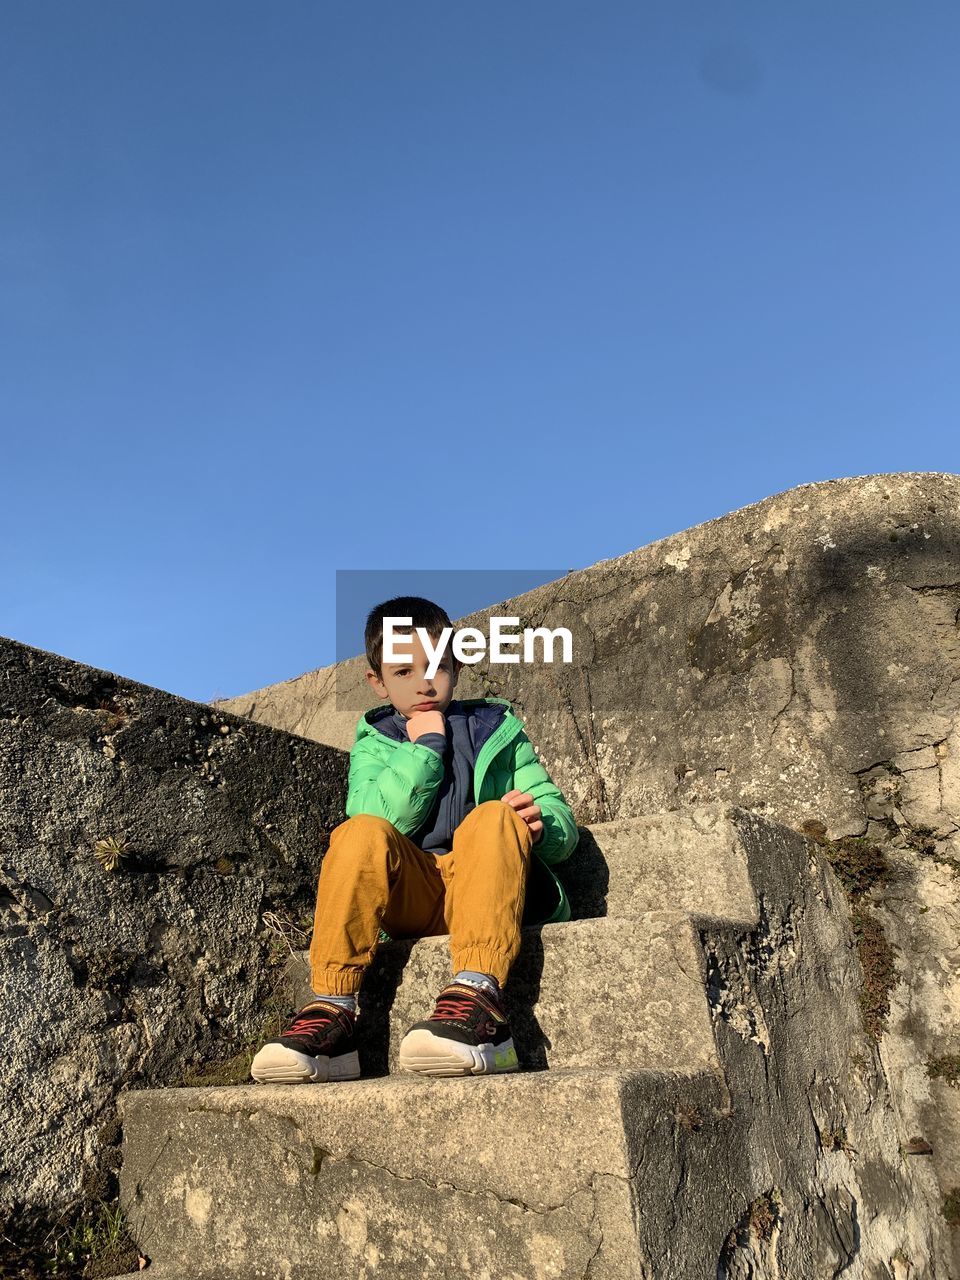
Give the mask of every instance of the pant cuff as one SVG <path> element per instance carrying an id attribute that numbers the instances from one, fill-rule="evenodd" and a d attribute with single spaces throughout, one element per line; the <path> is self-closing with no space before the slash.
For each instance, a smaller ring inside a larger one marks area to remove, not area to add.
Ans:
<path id="1" fill-rule="evenodd" d="M 355 995 L 359 992 L 365 968 L 353 968 L 311 969 L 311 984 L 313 993 L 335 995 Z"/>

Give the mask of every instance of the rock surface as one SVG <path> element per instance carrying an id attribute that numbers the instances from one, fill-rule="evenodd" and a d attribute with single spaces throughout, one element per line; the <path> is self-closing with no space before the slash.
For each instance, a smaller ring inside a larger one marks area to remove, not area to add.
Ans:
<path id="1" fill-rule="evenodd" d="M 865 980 L 838 879 L 810 841 L 782 827 L 737 810 L 729 822 L 693 809 L 684 849 L 695 851 L 697 829 L 727 830 L 757 896 L 751 921 L 736 920 L 722 882 L 714 883 L 716 909 L 690 919 L 702 951 L 682 986 L 623 1001 L 620 1021 L 656 1012 L 674 1044 L 674 1068 L 650 1062 L 648 1040 L 629 1040 L 603 1063 L 468 1080 L 421 1079 L 397 1075 L 319 1086 L 270 1086 L 130 1092 L 124 1095 L 123 1202 L 143 1244 L 162 1266 L 181 1266 L 184 1280 L 278 1276 L 301 1280 L 321 1274 L 375 1277 L 502 1275 L 517 1280 L 568 1277 L 572 1280 L 820 1280 L 841 1275 L 877 1280 L 914 1276 L 951 1280 L 949 1230 L 939 1213 L 937 1181 L 929 1157 L 902 1154 L 900 1119 L 857 1002 Z M 543 1026 L 561 1026 L 573 986 L 560 980 L 540 988 L 538 1009 Z M 626 923 L 610 919 L 549 927 L 559 952 L 591 928 Z M 711 1048 L 698 1062 L 675 1048 L 684 1037 Z M 619 968 L 628 976 L 643 970 L 644 959 L 624 949 Z M 581 968 L 579 997 L 588 1011 L 594 974 Z M 411 975 L 433 980 L 429 960 L 414 956 Z"/>
<path id="2" fill-rule="evenodd" d="M 960 1105 L 949 1067 L 960 1052 L 960 896 L 960 476 L 908 474 L 810 484 L 548 585 L 458 623 L 483 627 L 490 612 L 519 617 L 523 626 L 569 627 L 575 640 L 573 666 L 480 666 L 461 679 L 460 696 L 489 692 L 509 698 L 583 826 L 643 817 L 670 833 L 713 799 L 755 812 L 741 819 L 761 925 L 734 937 L 702 911 L 722 864 L 694 838 L 659 854 L 664 901 L 638 875 L 626 890 L 597 881 L 596 913 L 640 893 L 649 912 L 684 907 L 699 916 L 709 1004 L 735 1110 L 704 1094 L 705 1143 L 676 1119 L 687 1105 L 664 1083 L 662 1114 L 622 1102 L 636 1187 L 680 1189 L 683 1208 L 645 1223 L 645 1256 L 677 1264 L 677 1240 L 693 1238 L 702 1208 L 717 1212 L 697 1262 L 732 1280 L 791 1275 L 950 1280 L 960 1274 L 960 1250 L 942 1215 L 943 1196 L 960 1185 Z M 343 817 L 347 756 L 358 714 L 370 704 L 360 659 L 207 708 L 12 641 L 0 641 L 0 968 L 6 993 L 0 1216 L 24 1203 L 59 1207 L 95 1187 L 116 1156 L 115 1099 L 120 1086 L 175 1084 L 187 1062 L 251 1035 L 267 992 L 272 937 L 262 920 L 269 907 L 294 920 L 308 915 L 327 834 Z M 571 1237 L 570 1267 L 600 1277 L 598 1235 L 622 1251 L 622 1184 L 609 1161 L 597 1165 L 594 1201 L 572 1204 Z M 830 868 L 854 834 L 879 850 L 891 873 L 845 893 Z M 889 949 L 890 1007 L 866 1037 L 856 1003 L 883 973 Z M 208 1090 L 204 1110 L 244 1111 Z M 162 1094 L 163 1124 L 175 1124 L 175 1100 Z M 390 1186 L 383 1195 L 410 1196 L 417 1188 Z M 806 824 L 817 840 L 789 833 Z"/>
<path id="3" fill-rule="evenodd" d="M 634 816 L 714 798 L 734 802 L 796 827 L 809 817 L 823 821 L 832 837 L 864 830 L 868 798 L 883 810 L 888 796 L 873 770 L 899 771 L 899 809 L 914 826 L 932 824 L 952 836 L 960 819 L 960 476 L 922 473 L 856 478 L 802 486 L 619 557 L 604 561 L 454 623 L 486 630 L 490 614 L 520 617 L 520 626 L 567 627 L 573 635 L 573 664 L 493 665 L 485 661 L 464 672 L 457 695 L 487 691 L 508 698 L 531 727 L 552 774 L 584 823 Z M 217 707 L 350 750 L 358 716 L 372 704 L 362 656 L 220 703 Z"/>
<path id="4" fill-rule="evenodd" d="M 822 823 L 829 839 L 862 834 L 881 846 L 894 869 L 892 882 L 872 897 L 872 908 L 893 951 L 896 980 L 879 1052 L 909 1136 L 937 1133 L 932 1156 L 944 1195 L 960 1185 L 960 1090 L 935 1069 L 960 1051 L 960 475 L 904 472 L 803 485 L 620 557 L 602 562 L 455 623 L 486 630 L 490 614 L 520 617 L 522 626 L 568 627 L 574 637 L 574 664 L 530 667 L 481 664 L 461 677 L 460 696 L 491 693 L 508 698 L 525 721 L 542 759 L 584 824 L 685 808 L 707 800 L 732 802 L 797 828 L 810 821 Z M 217 705 L 347 748 L 358 714 L 371 704 L 361 657 Z M 960 1246 L 953 1267 L 960 1277 Z"/>
<path id="5" fill-rule="evenodd" d="M 342 820 L 347 761 L 341 753 L 7 639 L 0 639 L 0 976 L 0 1033 L 4 1045 L 0 1126 L 0 1221 L 27 1206 L 56 1213 L 85 1195 L 96 1195 L 117 1158 L 116 1096 L 125 1085 L 180 1083 L 190 1061 L 239 1046 L 260 1026 L 271 979 L 270 948 L 275 939 L 262 920 L 271 907 L 289 916 L 312 911 L 317 866 L 329 831 Z M 111 871 L 94 851 L 101 839 L 131 846 Z"/>

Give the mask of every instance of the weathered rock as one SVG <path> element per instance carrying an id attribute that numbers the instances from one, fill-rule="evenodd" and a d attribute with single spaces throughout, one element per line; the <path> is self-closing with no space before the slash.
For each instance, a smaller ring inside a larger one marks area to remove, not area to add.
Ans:
<path id="1" fill-rule="evenodd" d="M 521 626 L 567 627 L 573 635 L 573 664 L 492 665 L 484 661 L 464 672 L 457 692 L 471 696 L 482 688 L 511 700 L 532 728 L 543 759 L 583 823 L 631 817 L 715 798 L 735 802 L 796 827 L 807 818 L 822 819 L 832 837 L 864 829 L 858 775 L 876 764 L 937 747 L 939 770 L 960 777 L 960 758 L 951 741 L 960 709 L 960 476 L 922 473 L 855 478 L 801 486 L 549 584 L 456 622 L 486 631 L 489 615 L 517 616 Z M 362 656 L 217 704 L 224 709 L 349 750 L 359 714 L 373 703 Z"/>
<path id="2" fill-rule="evenodd" d="M 756 902 L 741 848 L 722 805 L 714 804 L 583 826 L 576 855 L 558 868 L 568 894 L 574 919 L 608 916 L 634 918 L 640 913 L 669 907 L 705 919 L 712 917 L 724 922 L 745 924 L 756 920 Z"/>
<path id="3" fill-rule="evenodd" d="M 0 1035 L 4 1044 L 0 1122 L 0 1219 L 27 1205 L 57 1213 L 101 1183 L 116 1139 L 116 1096 L 124 1085 L 179 1083 L 190 1061 L 241 1044 L 258 1029 L 276 971 L 267 961 L 272 936 L 261 918 L 270 907 L 295 916 L 312 911 L 317 866 L 328 833 L 344 816 L 345 757 L 333 750 L 6 639 L 0 639 L 0 963 L 4 998 L 0 1006 Z M 112 839 L 131 846 L 112 872 L 94 855 L 97 841 Z"/>
<path id="4" fill-rule="evenodd" d="M 896 870 L 896 882 L 874 898 L 876 915 L 894 949 L 897 978 L 880 1052 L 909 1132 L 941 1131 L 932 1159 L 944 1195 L 960 1185 L 960 1089 L 928 1074 L 928 1066 L 960 1050 L 960 475 L 909 473 L 851 478 L 801 486 L 619 557 L 607 560 L 455 623 L 486 630 L 490 614 L 519 617 L 521 626 L 567 627 L 574 637 L 574 665 L 479 665 L 461 678 L 461 696 L 489 692 L 509 698 L 526 721 L 541 757 L 583 824 L 680 809 L 713 799 L 734 803 L 798 828 L 811 819 L 822 822 L 830 839 L 860 832 L 881 843 Z M 219 704 L 244 715 L 348 748 L 357 716 L 372 703 L 361 657 Z M 960 1277 L 960 1243 L 952 1267 Z"/>
<path id="5" fill-rule="evenodd" d="M 574 666 L 485 667 L 466 673 L 460 695 L 490 691 L 510 698 L 590 837 L 568 872 L 583 914 L 688 910 L 699 932 L 708 1003 L 723 1075 L 596 1070 L 565 1087 L 573 1071 L 536 1071 L 529 1076 L 591 1135 L 590 1176 L 562 1203 L 537 1199 L 567 1155 L 539 1137 L 549 1116 L 510 1080 L 465 1083 L 516 1091 L 532 1140 L 523 1147 L 533 1188 L 513 1200 L 488 1182 L 499 1108 L 479 1112 L 490 1124 L 444 1191 L 450 1214 L 516 1241 L 517 1274 L 557 1274 L 738 1277 L 865 1275 L 870 1280 L 960 1276 L 960 1253 L 940 1209 L 945 1192 L 960 1185 L 960 1105 L 948 1069 L 932 1079 L 927 1066 L 960 1051 L 957 937 L 960 810 L 960 476 L 903 474 L 804 486 L 459 621 L 482 628 L 490 612 L 574 633 Z M 9 874 L 0 904 L 11 923 L 1 947 L 15 1055 L 5 1085 L 5 1204 L 27 1187 L 35 1202 L 72 1196 L 85 1171 L 102 1171 L 112 1097 L 107 1082 L 166 1084 L 189 1057 L 250 1031 L 267 982 L 264 905 L 294 917 L 309 910 L 326 833 L 341 819 L 347 758 L 223 713 L 232 711 L 347 749 L 369 693 L 360 659 L 210 709 L 5 641 L 0 704 L 0 869 Z M 338 1188 L 363 1180 L 362 1205 L 384 1205 L 388 1223 L 432 1222 L 422 1168 L 383 1178 L 363 1165 L 366 1138 L 415 1161 L 424 1150 L 398 1102 L 351 1126 L 335 1113 L 361 1087 L 392 1090 L 393 1078 L 332 1087 L 306 1128 L 330 1158 L 313 1201 L 300 1158 L 270 1127 L 318 1093 L 248 1089 L 203 1091 L 213 1132 L 235 1126 L 237 1160 L 259 1153 L 261 1186 L 247 1187 L 227 1148 L 179 1116 L 180 1092 L 128 1096 L 128 1203 L 151 1141 L 169 1133 L 173 1191 L 144 1179 L 141 1225 L 163 1249 L 189 1250 L 158 1275 L 201 1280 L 225 1224 L 172 1216 L 233 1184 L 242 1202 L 302 1223 L 308 1246 L 324 1238 L 350 1274 L 371 1273 L 376 1262 Z M 857 915 L 829 866 L 839 838 L 856 833 L 882 845 L 894 874 L 858 896 Z M 704 800 L 736 803 L 794 827 L 818 821 L 819 845 L 744 813 L 736 818 L 750 879 L 739 878 Z M 633 858 L 652 873 L 621 876 L 613 827 L 640 818 L 650 837 Z M 108 837 L 132 840 L 131 856 L 113 873 L 100 869 L 89 846 Z M 759 925 L 711 909 L 722 889 L 756 901 Z M 481 1232 L 465 1256 L 472 1269 L 504 1270 L 504 1258 Z M 873 1021 L 892 974 L 891 1010 L 879 1044 L 863 1030 L 862 997 Z M 287 1254 L 267 1254 L 266 1276 L 301 1274 Z M 196 715 L 224 721 L 236 746 L 223 747 Z M 415 1245 L 395 1233 L 396 1268 L 412 1268 Z M 540 1214 L 546 1243 L 538 1260 L 524 1251 Z M 339 1202 L 333 1237 L 312 1215 Z M 66 1012 L 72 1038 L 48 1017 L 49 1002 Z M 279 1168 L 293 1206 L 264 1177 Z M 45 1105 L 62 1108 L 53 1122 L 36 1114 Z M 606 843 L 608 880 L 596 858 Z"/>
<path id="6" fill-rule="evenodd" d="M 759 917 L 747 928 L 712 913 L 695 919 L 706 965 L 696 969 L 716 1040 L 717 1061 L 677 1073 L 626 1067 L 544 1071 L 469 1080 L 427 1080 L 397 1075 L 332 1085 L 131 1092 L 124 1095 L 123 1196 L 139 1238 L 161 1267 L 181 1265 L 184 1278 L 282 1276 L 297 1280 L 318 1274 L 461 1277 L 466 1271 L 535 1280 L 545 1276 L 653 1280 L 730 1280 L 748 1277 L 896 1276 L 899 1257 L 913 1274 L 949 1280 L 947 1228 L 938 1211 L 938 1189 L 932 1166 L 900 1155 L 900 1126 L 873 1041 L 865 1032 L 857 998 L 864 981 L 841 887 L 813 845 L 787 829 L 737 811 L 737 844 L 757 896 Z M 699 1015 L 686 997 L 663 1017 L 688 1022 Z M 547 1019 L 563 992 L 539 994 Z M 718 830 L 717 816 L 691 814 L 704 829 Z"/>

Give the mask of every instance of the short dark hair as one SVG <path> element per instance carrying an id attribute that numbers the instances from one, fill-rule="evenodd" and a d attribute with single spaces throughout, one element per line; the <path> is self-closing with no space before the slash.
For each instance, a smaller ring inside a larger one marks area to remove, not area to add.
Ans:
<path id="1" fill-rule="evenodd" d="M 412 619 L 411 633 L 418 627 L 424 628 L 431 640 L 438 641 L 444 627 L 452 627 L 452 622 L 444 609 L 430 600 L 416 596 L 398 596 L 374 606 L 367 616 L 365 627 L 365 650 L 368 663 L 378 679 L 382 681 L 383 627 L 383 617 L 408 617 Z M 460 664 L 458 659 L 452 655 L 455 668 Z"/>

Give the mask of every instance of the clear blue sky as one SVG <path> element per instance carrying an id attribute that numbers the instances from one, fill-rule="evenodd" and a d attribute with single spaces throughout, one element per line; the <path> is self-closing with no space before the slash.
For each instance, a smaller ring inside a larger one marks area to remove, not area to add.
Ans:
<path id="1" fill-rule="evenodd" d="M 960 471 L 960 170 L 960 9 L 954 3 L 644 4 L 632 2 L 410 3 L 6 0 L 0 14 L 0 369 L 2 594 L 0 633 L 196 699 L 237 694 L 335 660 L 336 570 L 580 568 L 804 482 L 899 469 Z"/>

